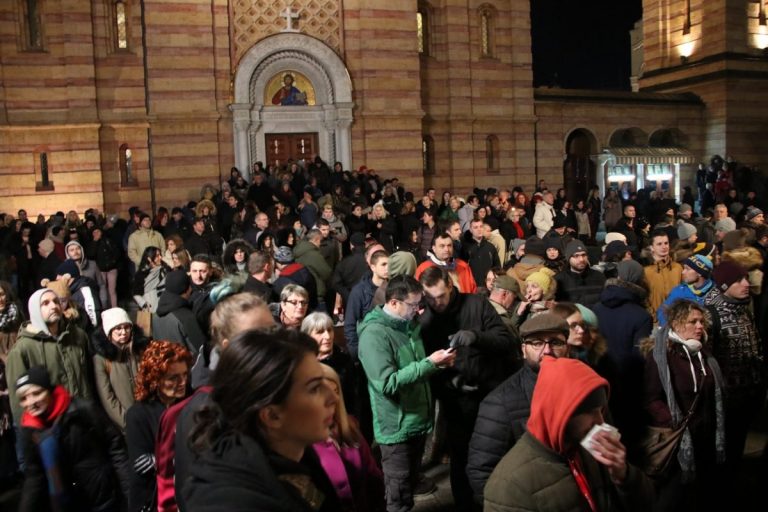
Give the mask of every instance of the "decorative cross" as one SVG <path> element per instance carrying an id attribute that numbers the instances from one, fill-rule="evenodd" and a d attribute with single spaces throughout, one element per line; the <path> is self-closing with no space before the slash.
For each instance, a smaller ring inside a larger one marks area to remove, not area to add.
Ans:
<path id="1" fill-rule="evenodd" d="M 285 11 L 281 15 L 281 17 L 285 18 L 287 24 L 286 28 L 281 31 L 284 32 L 297 32 L 300 30 L 293 28 L 293 21 L 294 19 L 298 20 L 300 18 L 299 14 L 293 11 L 290 6 L 286 6 Z"/>

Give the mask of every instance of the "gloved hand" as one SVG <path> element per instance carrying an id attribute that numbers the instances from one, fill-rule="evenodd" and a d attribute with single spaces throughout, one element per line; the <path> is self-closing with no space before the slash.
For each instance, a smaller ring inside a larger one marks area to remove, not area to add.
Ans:
<path id="1" fill-rule="evenodd" d="M 133 465 L 133 468 L 136 474 L 141 475 L 145 475 L 154 470 L 155 468 L 155 455 L 150 453 L 144 453 L 136 458 Z"/>
<path id="2" fill-rule="evenodd" d="M 467 330 L 460 330 L 455 333 L 451 338 L 450 347 L 454 348 L 471 346 L 473 344 L 477 341 L 477 335 L 473 331 Z"/>

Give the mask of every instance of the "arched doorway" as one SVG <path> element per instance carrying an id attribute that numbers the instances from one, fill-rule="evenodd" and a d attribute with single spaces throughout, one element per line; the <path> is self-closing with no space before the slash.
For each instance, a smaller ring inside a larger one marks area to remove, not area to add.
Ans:
<path id="1" fill-rule="evenodd" d="M 313 143 L 307 159 L 317 154 L 327 162 L 340 161 L 346 170 L 351 166 L 352 83 L 344 63 L 332 49 L 317 39 L 298 33 L 281 33 L 263 39 L 248 50 L 239 63 L 234 82 L 234 103 L 228 106 L 233 113 L 235 166 L 246 176 L 250 176 L 251 166 L 255 161 L 270 162 L 270 150 L 278 150 L 276 141 L 283 141 L 290 146 L 294 139 Z M 288 73 L 294 77 L 296 87 L 301 89 L 298 101 L 273 102 L 275 82 L 282 83 Z M 285 146 L 280 146 L 281 155 L 292 154 L 293 147 L 287 154 Z M 268 142 L 276 147 L 268 147 Z"/>
<path id="2" fill-rule="evenodd" d="M 596 165 L 592 158 L 597 152 L 597 141 L 593 134 L 587 129 L 579 128 L 571 131 L 568 135 L 565 142 L 565 159 L 563 165 L 563 182 L 567 198 L 572 202 L 581 199 L 586 199 L 590 188 L 596 184 Z"/>

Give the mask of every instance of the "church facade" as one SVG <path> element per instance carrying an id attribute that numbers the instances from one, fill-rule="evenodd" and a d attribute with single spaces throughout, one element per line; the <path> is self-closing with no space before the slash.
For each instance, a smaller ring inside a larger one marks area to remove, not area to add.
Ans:
<path id="1" fill-rule="evenodd" d="M 768 66 L 761 39 L 763 3 L 731 0 L 644 0 L 643 66 L 638 93 L 533 88 L 529 0 L 8 0 L 0 3 L 0 167 L 4 211 L 26 208 L 31 215 L 65 209 L 122 212 L 133 204 L 148 209 L 198 199 L 201 186 L 226 180 L 233 165 L 247 175 L 254 162 L 278 163 L 317 156 L 350 169 L 365 165 L 385 177 L 397 176 L 414 192 L 426 186 L 465 192 L 477 187 L 532 186 L 541 178 L 551 186 L 565 184 L 581 196 L 592 183 L 604 188 L 628 181 L 633 188 L 654 182 L 678 193 L 700 161 L 715 153 L 730 154 L 749 165 L 767 166 L 768 149 L 759 142 L 768 112 L 764 91 Z M 725 31 L 713 20 L 727 20 Z"/>

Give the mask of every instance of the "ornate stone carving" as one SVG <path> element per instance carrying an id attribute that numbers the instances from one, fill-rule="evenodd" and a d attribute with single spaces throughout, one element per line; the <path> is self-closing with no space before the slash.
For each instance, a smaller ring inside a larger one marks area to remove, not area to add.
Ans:
<path id="1" fill-rule="evenodd" d="M 298 31 L 323 41 L 337 53 L 341 52 L 341 18 L 339 0 L 234 0 L 233 5 L 233 16 L 235 59 L 232 64 L 234 69 L 241 57 L 256 43 L 266 37 L 284 31 L 287 21 L 281 16 L 287 6 L 300 15 L 293 25 Z"/>

